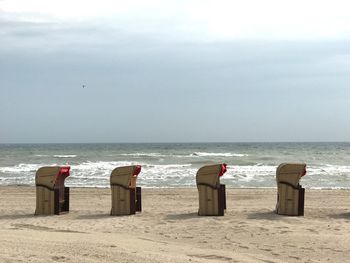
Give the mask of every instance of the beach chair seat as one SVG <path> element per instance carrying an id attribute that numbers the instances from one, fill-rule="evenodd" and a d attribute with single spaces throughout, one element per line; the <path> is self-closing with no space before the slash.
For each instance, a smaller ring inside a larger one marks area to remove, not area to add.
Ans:
<path id="1" fill-rule="evenodd" d="M 278 191 L 277 198 L 276 213 L 281 215 L 298 216 L 304 216 L 304 207 L 305 189 L 299 184 L 300 178 L 306 174 L 306 164 L 299 164 L 283 163 L 278 166 L 276 173 L 276 178 Z"/>
<path id="2" fill-rule="evenodd" d="M 227 171 L 226 164 L 216 164 L 212 165 L 207 165 L 200 168 L 197 172 L 196 177 L 196 181 L 199 197 L 199 206 L 198 215 L 203 216 L 223 216 L 226 208 L 226 196 L 225 185 L 220 183 L 220 177 Z"/>
<path id="3" fill-rule="evenodd" d="M 116 167 L 112 172 L 110 178 L 110 182 L 112 194 L 112 204 L 111 215 L 129 215 L 134 214 L 137 212 L 141 212 L 142 209 L 141 188 L 136 186 L 137 177 L 141 170 L 141 165 L 133 165 L 135 166 Z"/>
<path id="4" fill-rule="evenodd" d="M 66 166 L 66 167 L 55 166 L 53 167 L 42 167 L 37 170 L 35 179 L 36 189 L 36 206 L 35 215 L 50 215 L 54 214 L 58 215 L 69 211 L 69 187 L 65 187 L 64 183 L 66 178 L 70 175 L 70 167 Z"/>

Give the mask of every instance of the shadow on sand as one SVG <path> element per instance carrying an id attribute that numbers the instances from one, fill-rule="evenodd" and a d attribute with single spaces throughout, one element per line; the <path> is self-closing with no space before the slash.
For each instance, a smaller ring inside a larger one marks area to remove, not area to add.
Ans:
<path id="1" fill-rule="evenodd" d="M 102 214 L 103 213 L 99 214 L 93 214 L 79 215 L 78 214 L 77 219 L 93 219 L 91 220 L 107 218 L 112 218 L 114 217 L 109 215 L 111 214 L 105 214 L 107 213 Z"/>
<path id="2" fill-rule="evenodd" d="M 35 213 L 30 213 L 32 214 L 20 214 L 4 215 L 0 215 L 0 220 L 19 219 L 32 218 L 37 217 L 33 214 Z"/>
<path id="3" fill-rule="evenodd" d="M 198 215 L 198 213 L 184 213 L 182 214 L 170 214 L 165 217 L 165 219 L 170 220 L 184 220 L 189 219 L 196 218 L 200 217 Z"/>
<path id="4" fill-rule="evenodd" d="M 346 212 L 348 213 L 333 214 L 330 214 L 329 216 L 330 218 L 339 219 L 346 219 L 350 220 L 350 212 Z"/>
<path id="5" fill-rule="evenodd" d="M 253 213 L 248 215 L 248 219 L 267 220 L 279 220 L 283 218 L 284 217 L 275 213 L 277 212 L 273 211 L 269 211 L 265 212 L 259 212 Z"/>

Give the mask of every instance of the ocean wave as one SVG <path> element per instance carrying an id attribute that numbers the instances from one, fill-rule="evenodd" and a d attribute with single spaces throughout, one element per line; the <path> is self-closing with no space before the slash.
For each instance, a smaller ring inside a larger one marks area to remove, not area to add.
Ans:
<path id="1" fill-rule="evenodd" d="M 172 169 L 170 168 L 183 168 L 192 166 L 192 164 L 168 164 L 164 165 L 150 164 L 143 164 L 143 167 L 152 168 L 159 167 L 168 168 Z"/>
<path id="2" fill-rule="evenodd" d="M 152 153 L 140 152 L 138 153 L 128 153 L 118 154 L 121 156 L 139 157 L 141 158 L 144 157 L 153 157 L 157 158 L 162 157 L 166 157 L 168 156 L 163 154 L 157 153 Z"/>
<path id="3" fill-rule="evenodd" d="M 190 163 L 151 163 L 143 161 L 137 162 L 133 161 L 87 161 L 80 163 L 71 165 L 71 176 L 67 178 L 66 182 L 67 186 L 74 186 L 109 187 L 109 177 L 113 169 L 117 167 L 137 164 L 143 166 L 139 177 L 139 181 L 140 185 L 148 187 L 180 187 L 195 186 L 195 177 L 198 169 L 201 165 Z M 272 187 L 276 185 L 275 177 L 277 165 L 268 165 L 261 163 L 257 163 L 253 165 L 234 165 L 228 164 L 228 171 L 223 175 L 222 180 L 228 187 Z M 301 182 L 304 187 L 310 188 L 320 187 L 324 189 L 350 188 L 350 166 L 325 164 L 323 165 L 311 165 L 307 167 L 307 174 L 303 177 Z M 58 165 L 53 163 L 44 165 L 40 163 L 22 163 L 12 166 L 0 167 L 0 185 L 19 184 L 34 184 L 36 170 L 43 166 Z"/>
<path id="4" fill-rule="evenodd" d="M 29 164 L 21 163 L 19 164 L 14 166 L 4 167 L 0 167 L 0 172 L 3 173 L 7 173 L 14 174 L 23 173 L 34 172 L 43 165 L 39 164 Z"/>
<path id="5" fill-rule="evenodd" d="M 133 164 L 132 162 L 120 161 L 115 161 L 111 162 L 105 161 L 92 162 L 88 161 L 77 165 L 72 165 L 71 168 L 71 173 L 73 176 L 86 175 L 92 176 L 93 179 L 96 176 L 100 176 L 101 174 L 106 175 L 110 175 L 110 174 L 114 168 L 122 166 L 128 166 Z"/>
<path id="6" fill-rule="evenodd" d="M 204 152 L 195 152 L 190 155 L 190 156 L 207 157 L 244 157 L 248 156 L 248 154 L 230 153 L 222 153 Z"/>
<path id="7" fill-rule="evenodd" d="M 238 166 L 232 165 L 233 166 L 228 166 L 227 172 L 223 177 L 224 180 L 230 180 L 235 184 L 245 182 L 255 182 L 260 183 L 266 181 L 271 181 L 274 176 L 275 176 L 276 170 L 276 166 L 274 166 L 257 164 L 255 165 L 242 165 Z"/>
<path id="8" fill-rule="evenodd" d="M 343 187 L 335 186 L 333 187 L 309 187 L 309 189 L 316 190 L 346 190 L 350 188 L 350 186 L 346 187 Z"/>
<path id="9" fill-rule="evenodd" d="M 142 158 L 142 157 L 146 158 L 147 157 L 162 158 L 169 157 L 178 158 L 199 157 L 245 157 L 249 155 L 247 154 L 233 153 L 226 152 L 228 153 L 224 153 L 204 152 L 195 152 L 191 154 L 188 155 L 184 154 L 183 155 L 179 154 L 165 154 L 153 152 L 149 153 L 145 152 L 137 152 L 135 153 L 122 153 L 117 155 L 122 156 L 126 156 Z"/>
<path id="10" fill-rule="evenodd" d="M 53 157 L 58 158 L 74 158 L 78 156 L 76 155 L 53 155 Z"/>
<path id="11" fill-rule="evenodd" d="M 336 165 L 324 164 L 326 165 L 318 166 L 307 166 L 307 173 L 316 174 L 335 174 L 333 173 L 339 174 L 343 173 L 346 174 L 350 174 L 350 166 L 342 165 Z"/>
<path id="12" fill-rule="evenodd" d="M 136 163 L 143 166 L 138 180 L 140 185 L 149 187 L 172 186 L 189 186 L 194 185 L 194 180 L 197 169 L 191 167 L 191 164 L 156 164 Z M 85 162 L 71 167 L 71 176 L 67 178 L 67 185 L 76 186 L 94 185 L 102 187 L 108 187 L 109 183 L 109 177 L 113 169 L 117 167 L 131 165 L 135 165 L 135 163 L 123 161 L 113 162 L 108 162 L 101 161 L 97 162 Z"/>
<path id="13" fill-rule="evenodd" d="M 145 176 L 149 178 L 158 178 L 173 174 L 177 176 L 188 172 L 188 167 L 193 166 L 190 164 L 156 164 L 136 163 L 124 161 L 112 162 L 104 162 L 101 161 L 97 162 L 85 162 L 78 165 L 71 166 L 71 174 L 75 177 L 81 175 L 86 176 L 87 174 L 91 178 L 96 178 L 102 175 L 110 175 L 113 169 L 124 166 L 135 165 L 141 165 L 142 167 L 140 176 L 143 177 Z"/>

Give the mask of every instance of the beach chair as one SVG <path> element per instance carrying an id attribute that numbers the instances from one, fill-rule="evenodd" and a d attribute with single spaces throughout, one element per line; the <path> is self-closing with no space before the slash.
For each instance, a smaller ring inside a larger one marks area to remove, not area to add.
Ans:
<path id="1" fill-rule="evenodd" d="M 141 201 L 141 187 L 136 187 L 136 183 L 137 177 L 141 170 L 141 165 L 135 165 L 133 166 L 128 166 L 115 168 L 112 172 L 110 178 L 110 182 L 112 194 L 112 204 L 111 215 L 129 215 L 134 214 L 137 212 L 141 212 L 142 208 Z"/>
<path id="2" fill-rule="evenodd" d="M 64 183 L 66 178 L 70 175 L 70 167 L 62 167 L 57 166 L 53 167 L 42 167 L 37 170 L 35 179 L 36 189 L 36 206 L 35 215 L 50 215 L 54 214 L 58 215 L 69 211 L 69 187 L 65 187 Z"/>
<path id="3" fill-rule="evenodd" d="M 281 215 L 298 216 L 304 216 L 304 203 L 305 189 L 299 184 L 300 178 L 306 174 L 306 164 L 293 164 L 283 163 L 278 166 L 276 173 L 276 178 L 278 190 L 277 198 L 276 213 Z"/>
<path id="4" fill-rule="evenodd" d="M 227 171 L 226 164 L 217 164 L 213 165 L 209 165 L 201 167 L 197 172 L 196 177 L 196 181 L 199 197 L 199 206 L 198 215 L 203 216 L 223 216 L 226 208 L 226 200 L 225 185 L 220 183 L 220 177 Z"/>

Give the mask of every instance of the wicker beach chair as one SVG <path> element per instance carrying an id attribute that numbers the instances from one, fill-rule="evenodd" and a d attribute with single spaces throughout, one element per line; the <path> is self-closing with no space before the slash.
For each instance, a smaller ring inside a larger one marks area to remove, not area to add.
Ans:
<path id="1" fill-rule="evenodd" d="M 220 177 L 227 171 L 226 164 L 216 164 L 214 165 L 209 165 L 201 167 L 197 172 L 196 177 L 196 181 L 199 197 L 199 206 L 198 215 L 203 216 L 207 215 L 218 216 L 223 216 L 226 208 L 226 200 L 225 185 L 220 183 Z"/>
<path id="2" fill-rule="evenodd" d="M 135 212 L 141 212 L 142 208 L 141 203 L 141 187 L 136 187 L 136 183 L 137 177 L 141 170 L 141 165 L 136 165 L 134 166 L 128 166 L 115 168 L 112 172 L 110 178 L 110 182 L 112 194 L 112 204 L 111 215 L 128 215 L 135 214 Z"/>
<path id="3" fill-rule="evenodd" d="M 295 216 L 304 216 L 304 203 L 305 189 L 299 184 L 300 178 L 306 174 L 306 164 L 293 164 L 283 163 L 278 166 L 276 173 L 276 178 L 278 190 L 277 199 L 276 212 L 277 214 Z"/>
<path id="4" fill-rule="evenodd" d="M 36 189 L 36 206 L 35 215 L 50 215 L 54 214 L 58 215 L 69 211 L 69 187 L 65 187 L 64 183 L 66 178 L 70 175 L 70 167 L 62 167 L 57 166 L 53 167 L 42 167 L 37 170 L 35 179 Z"/>

